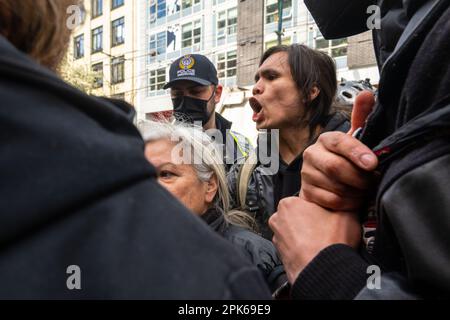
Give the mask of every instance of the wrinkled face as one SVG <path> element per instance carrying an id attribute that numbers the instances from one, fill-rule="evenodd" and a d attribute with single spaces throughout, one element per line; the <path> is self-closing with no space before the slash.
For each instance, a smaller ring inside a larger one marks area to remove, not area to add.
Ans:
<path id="1" fill-rule="evenodd" d="M 300 94 L 292 77 L 288 61 L 288 52 L 279 52 L 269 56 L 259 68 L 255 77 L 256 82 L 253 89 L 253 96 L 250 100 L 250 104 L 254 112 L 253 116 L 253 120 L 256 124 L 257 129 L 281 129 L 299 126 L 304 113 L 304 105 Z"/>
<path id="2" fill-rule="evenodd" d="M 189 209 L 197 215 L 201 215 L 206 212 L 213 200 L 216 192 L 211 192 L 209 183 L 201 181 L 197 176 L 196 172 L 193 166 L 188 164 L 180 164 L 172 159 L 172 151 L 177 143 L 164 139 L 146 143 L 145 154 L 147 160 L 153 164 L 157 170 L 158 182 Z"/>

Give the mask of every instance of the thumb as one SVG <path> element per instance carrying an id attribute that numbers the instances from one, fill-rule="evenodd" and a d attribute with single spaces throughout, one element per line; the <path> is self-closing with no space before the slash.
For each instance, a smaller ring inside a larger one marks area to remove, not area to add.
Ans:
<path id="1" fill-rule="evenodd" d="M 363 127 L 368 116 L 372 111 L 375 104 L 375 98 L 373 93 L 369 91 L 362 91 L 355 99 L 355 100 L 352 112 L 351 121 L 351 129 L 347 134 L 352 135 L 358 128 Z"/>

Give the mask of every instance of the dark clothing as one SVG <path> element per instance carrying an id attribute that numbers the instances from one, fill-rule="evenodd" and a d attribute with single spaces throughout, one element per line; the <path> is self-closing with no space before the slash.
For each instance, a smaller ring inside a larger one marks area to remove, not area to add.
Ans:
<path id="1" fill-rule="evenodd" d="M 212 229 L 229 241 L 245 255 L 252 264 L 258 267 L 273 293 L 287 281 L 282 263 L 274 246 L 271 242 L 244 228 L 226 222 L 223 213 L 220 209 L 211 209 L 201 217 Z"/>
<path id="2" fill-rule="evenodd" d="M 277 174 L 268 174 L 270 163 L 265 165 L 259 162 L 253 172 L 248 184 L 248 190 L 246 200 L 247 207 L 246 210 L 254 216 L 257 222 L 259 230 L 264 238 L 271 240 L 273 234 L 268 225 L 268 220 L 275 211 L 280 200 L 287 197 L 293 196 L 298 193 L 301 187 L 301 183 L 300 174 L 303 161 L 303 154 L 301 154 L 288 165 L 282 161 L 280 155 L 280 166 Z M 347 132 L 350 128 L 350 124 L 346 116 L 340 113 L 332 114 L 326 122 L 322 132 L 336 131 Z M 233 208 L 239 207 L 238 198 L 238 187 L 240 170 L 242 165 L 235 165 L 230 171 L 228 175 L 228 181 L 231 197 L 231 203 Z"/>
<path id="3" fill-rule="evenodd" d="M 126 112 L 106 100 L 88 96 L 65 83 L 50 71 L 40 66 L 0 36 L 0 165 L 1 171 L 0 196 L 0 299 L 263 299 L 270 298 L 270 293 L 258 269 L 246 261 L 243 255 L 200 222 L 156 182 L 155 171 L 144 157 L 144 143 L 138 131 L 129 120 Z M 66 283 L 71 275 L 66 273 L 68 266 L 77 265 L 81 270 L 81 290 L 69 290 Z"/>
<path id="4" fill-rule="evenodd" d="M 383 19 L 379 39 L 375 41 L 377 48 L 396 47 L 386 59 L 382 67 L 378 101 L 375 110 L 369 118 L 361 139 L 379 155 L 381 179 L 373 199 L 373 208 L 362 213 L 362 220 L 373 211 L 377 221 L 373 249 L 367 251 L 363 248 L 358 252 L 347 246 L 335 245 L 324 249 L 304 270 L 294 284 L 293 297 L 302 299 L 402 299 L 450 297 L 450 238 L 448 234 L 450 227 L 450 196 L 448 191 L 450 187 L 450 74 L 449 69 L 450 5 L 447 0 L 380 2 L 385 16 L 404 16 L 408 22 L 395 45 L 386 45 L 382 42 L 391 37 L 387 34 L 394 26 L 396 19 Z M 379 265 L 382 273 L 380 290 L 368 290 L 367 285 L 367 268 L 371 265 Z M 328 1 L 314 1 L 326 7 Z M 317 18 L 321 14 L 319 9 L 312 14 Z M 320 19 L 327 20 L 324 15 Z"/>

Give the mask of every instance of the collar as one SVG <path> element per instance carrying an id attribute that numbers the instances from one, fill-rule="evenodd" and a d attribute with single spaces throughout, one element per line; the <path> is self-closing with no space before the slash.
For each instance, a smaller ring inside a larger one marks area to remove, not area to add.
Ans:
<path id="1" fill-rule="evenodd" d="M 226 229 L 227 224 L 224 217 L 224 213 L 222 209 L 217 207 L 212 207 L 207 210 L 201 217 L 201 219 L 205 222 L 216 232 L 223 234 Z"/>
<path id="2" fill-rule="evenodd" d="M 215 114 L 216 118 L 216 128 L 221 131 L 222 134 L 224 139 L 223 141 L 226 141 L 226 131 L 230 129 L 231 129 L 232 123 L 226 119 L 220 114 L 216 112 Z"/>

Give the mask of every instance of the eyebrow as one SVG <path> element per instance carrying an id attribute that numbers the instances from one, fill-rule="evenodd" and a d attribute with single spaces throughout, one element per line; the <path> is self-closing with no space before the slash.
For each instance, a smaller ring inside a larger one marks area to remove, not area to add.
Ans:
<path id="1" fill-rule="evenodd" d="M 159 170 L 163 167 L 167 165 L 173 167 L 177 167 L 177 165 L 171 162 L 166 162 L 159 165 L 160 166 L 155 166 L 156 169 Z"/>
<path id="2" fill-rule="evenodd" d="M 261 76 L 266 77 L 270 74 L 274 74 L 278 75 L 281 73 L 277 70 L 272 68 L 268 68 L 258 71 L 255 75 L 255 82 L 257 82 Z"/>

